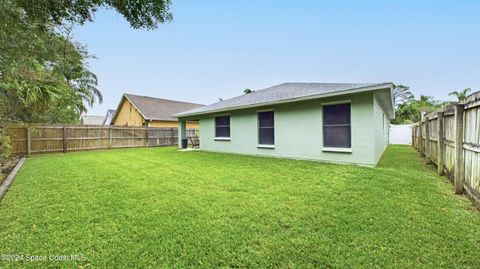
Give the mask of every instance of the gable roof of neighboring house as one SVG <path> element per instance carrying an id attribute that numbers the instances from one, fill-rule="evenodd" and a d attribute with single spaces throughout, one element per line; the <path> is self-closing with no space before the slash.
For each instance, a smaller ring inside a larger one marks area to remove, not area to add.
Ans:
<path id="1" fill-rule="evenodd" d="M 109 125 L 111 122 L 111 118 L 112 120 L 116 112 L 116 110 L 110 109 L 108 110 L 107 111 L 106 116 L 104 118 L 103 125 Z M 110 120 L 110 122 L 107 122 L 107 120 Z"/>
<path id="2" fill-rule="evenodd" d="M 116 111 L 117 110 L 112 109 L 108 109 L 110 110 L 107 110 L 107 116 L 114 116 L 114 115 Z"/>
<path id="3" fill-rule="evenodd" d="M 393 100 L 391 91 L 393 87 L 393 83 L 284 83 L 278 85 L 229 99 L 212 104 L 176 114 L 178 117 L 212 113 L 239 109 L 256 107 L 268 105 L 314 99 L 353 93 L 378 90 L 388 90 L 388 96 L 384 96 L 388 112 L 390 118 L 394 117 L 393 104 Z"/>
<path id="4" fill-rule="evenodd" d="M 81 123 L 84 125 L 103 125 L 104 120 L 105 118 L 104 116 L 90 115 L 82 115 L 81 118 Z"/>
<path id="5" fill-rule="evenodd" d="M 178 101 L 171 100 L 152 97 L 129 94 L 124 93 L 122 98 L 116 111 L 116 113 L 112 120 L 113 123 L 120 110 L 120 108 L 124 101 L 127 100 L 133 105 L 146 121 L 147 120 L 174 121 L 178 121 L 174 114 L 204 106 L 205 105 L 200 104 Z"/>

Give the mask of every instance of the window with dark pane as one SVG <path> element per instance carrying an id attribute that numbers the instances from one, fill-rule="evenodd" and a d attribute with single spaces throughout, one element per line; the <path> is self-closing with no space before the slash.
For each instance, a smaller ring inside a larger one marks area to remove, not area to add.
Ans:
<path id="1" fill-rule="evenodd" d="M 274 112 L 272 111 L 267 111 L 263 112 L 259 112 L 258 115 L 259 137 L 259 141 L 258 143 L 262 145 L 274 145 Z"/>
<path id="2" fill-rule="evenodd" d="M 230 116 L 219 116 L 215 118 L 215 136 L 218 137 L 230 137 Z"/>
<path id="3" fill-rule="evenodd" d="M 346 104 L 330 105 L 323 106 L 323 139 L 324 147 L 347 148 L 351 148 L 351 104 L 350 103 Z"/>

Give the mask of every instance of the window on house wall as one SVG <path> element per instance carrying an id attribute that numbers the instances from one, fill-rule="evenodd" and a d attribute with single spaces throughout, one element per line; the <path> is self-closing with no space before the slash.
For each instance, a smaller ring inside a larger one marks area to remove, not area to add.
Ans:
<path id="1" fill-rule="evenodd" d="M 215 137 L 224 138 L 229 138 L 230 136 L 230 116 L 218 116 L 216 117 L 215 118 Z"/>
<path id="2" fill-rule="evenodd" d="M 342 104 L 328 105 L 323 106 L 323 139 L 324 147 L 339 148 L 351 148 L 351 103 Z"/>
<path id="3" fill-rule="evenodd" d="M 258 143 L 261 145 L 274 145 L 274 112 L 272 111 L 266 111 L 264 112 L 259 112 L 258 115 L 258 128 L 259 128 L 258 132 L 259 136 L 258 139 Z"/>

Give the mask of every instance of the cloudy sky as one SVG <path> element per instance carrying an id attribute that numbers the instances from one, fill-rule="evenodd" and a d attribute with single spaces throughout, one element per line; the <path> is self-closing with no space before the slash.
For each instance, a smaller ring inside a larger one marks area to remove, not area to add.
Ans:
<path id="1" fill-rule="evenodd" d="M 89 114 L 103 115 L 107 109 L 116 108 L 123 92 L 207 104 L 241 94 L 245 88 L 260 89 L 285 82 L 392 82 L 410 86 L 414 94 L 427 94 L 443 100 L 449 100 L 448 92 L 469 87 L 476 91 L 480 90 L 480 1 L 266 1 L 216 1 L 172 0 L 172 12 L 175 20 L 152 31 L 131 29 L 121 15 L 109 10 L 102 10 L 97 13 L 94 21 L 76 29 L 75 39 L 87 45 L 88 51 L 97 57 L 90 60 L 90 67 L 99 77 L 101 90 L 104 95 L 104 103 L 90 109 Z"/>

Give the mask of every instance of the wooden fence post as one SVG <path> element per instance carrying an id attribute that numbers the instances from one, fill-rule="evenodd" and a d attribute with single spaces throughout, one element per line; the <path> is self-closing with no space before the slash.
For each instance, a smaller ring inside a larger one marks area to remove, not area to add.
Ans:
<path id="1" fill-rule="evenodd" d="M 415 149 L 418 150 L 417 135 L 417 124 L 415 124 L 413 130 L 413 136 L 414 140 L 413 144 Z"/>
<path id="2" fill-rule="evenodd" d="M 424 156 L 426 157 L 426 162 L 429 163 L 430 163 L 431 159 L 430 144 L 430 131 L 429 116 L 426 116 L 425 119 L 425 152 Z"/>
<path id="3" fill-rule="evenodd" d="M 26 129 L 26 136 L 27 140 L 26 138 L 27 148 L 27 154 L 30 155 L 31 155 L 31 147 L 32 149 L 31 140 L 31 130 L 28 126 Z"/>
<path id="4" fill-rule="evenodd" d="M 418 136 L 418 128 L 419 130 L 418 122 L 415 126 L 415 135 L 414 133 L 415 139 L 415 148 L 417 151 L 418 153 L 419 149 Z"/>
<path id="5" fill-rule="evenodd" d="M 65 126 L 63 126 L 63 152 L 66 153 L 67 151 L 67 127 Z"/>
<path id="6" fill-rule="evenodd" d="M 415 125 L 412 125 L 411 132 L 412 130 L 411 139 L 411 143 L 413 148 L 416 148 L 415 141 L 415 127 L 416 129 Z"/>
<path id="7" fill-rule="evenodd" d="M 455 107 L 455 167 L 454 171 L 455 191 L 456 194 L 463 194 L 464 189 L 463 185 L 465 177 L 464 172 L 464 163 L 463 140 L 463 116 L 464 104 L 457 104 Z"/>
<path id="8" fill-rule="evenodd" d="M 112 126 L 109 126 L 109 149 L 113 148 L 112 147 Z"/>
<path id="9" fill-rule="evenodd" d="M 175 145 L 175 141 L 174 128 L 172 128 L 170 129 L 171 135 L 171 140 L 170 145 Z"/>
<path id="10" fill-rule="evenodd" d="M 423 146 L 424 145 L 423 142 L 423 123 L 421 119 L 419 122 L 419 148 L 420 156 L 423 157 L 425 156 Z"/>
<path id="11" fill-rule="evenodd" d="M 443 134 L 444 116 L 443 118 L 444 113 L 442 112 L 438 112 L 437 117 L 437 171 L 439 175 L 443 175 L 444 159 L 444 143 Z"/>
<path id="12" fill-rule="evenodd" d="M 146 143 L 145 147 L 148 147 L 149 145 L 149 139 L 148 126 L 145 127 L 145 133 L 146 131 L 145 135 L 146 139 Z"/>

